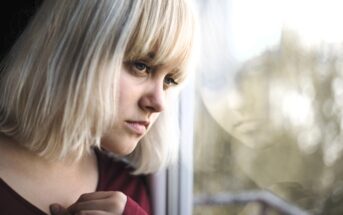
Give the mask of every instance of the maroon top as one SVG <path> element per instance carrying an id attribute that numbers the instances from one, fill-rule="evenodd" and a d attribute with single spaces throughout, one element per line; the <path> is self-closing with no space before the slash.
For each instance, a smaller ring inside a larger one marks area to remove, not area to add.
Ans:
<path id="1" fill-rule="evenodd" d="M 98 162 L 99 178 L 96 191 L 120 191 L 126 194 L 128 197 L 127 203 L 124 210 L 124 215 L 144 215 L 151 214 L 151 208 L 150 195 L 148 187 L 147 178 L 144 176 L 135 176 L 130 174 L 130 170 L 132 170 L 128 165 L 123 162 L 111 157 L 104 152 L 96 150 L 97 160 Z M 42 211 L 33 205 L 17 193 L 7 184 L 0 178 L 0 215 L 12 215 L 16 214 L 25 215 L 47 215 Z"/>

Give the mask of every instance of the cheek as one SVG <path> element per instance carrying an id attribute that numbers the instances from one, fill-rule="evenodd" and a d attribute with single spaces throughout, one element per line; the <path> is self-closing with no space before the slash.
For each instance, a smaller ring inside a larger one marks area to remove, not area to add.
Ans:
<path id="1" fill-rule="evenodd" d="M 137 82 L 137 80 L 125 72 L 124 71 L 121 75 L 119 82 L 118 97 L 119 107 L 121 107 L 121 109 L 125 111 L 127 108 L 131 108 L 142 96 L 143 88 Z"/>
<path id="2" fill-rule="evenodd" d="M 134 88 L 134 86 L 132 86 L 125 81 L 126 80 L 122 78 L 120 82 L 120 86 L 118 94 L 118 105 L 119 111 L 121 111 L 125 110 L 130 106 L 133 101 L 135 97 Z"/>
<path id="3" fill-rule="evenodd" d="M 155 124 L 155 123 L 157 120 L 160 114 L 161 113 L 153 113 L 151 116 L 150 120 L 152 125 Z"/>

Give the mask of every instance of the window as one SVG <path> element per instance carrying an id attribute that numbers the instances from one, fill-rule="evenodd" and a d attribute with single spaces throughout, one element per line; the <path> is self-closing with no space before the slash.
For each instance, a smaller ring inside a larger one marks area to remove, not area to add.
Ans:
<path id="1" fill-rule="evenodd" d="M 213 1 L 197 0 L 201 22 L 201 56 L 195 80 L 196 94 L 194 104 L 195 111 L 194 138 L 194 176 L 193 195 L 194 207 L 192 214 L 342 214 L 343 184 L 343 172 L 341 167 L 343 147 L 343 29 L 340 27 L 343 16 L 339 9 L 343 6 L 340 1 L 280 0 L 239 0 Z"/>
<path id="2" fill-rule="evenodd" d="M 159 172 L 153 175 L 151 182 L 152 182 L 153 194 L 154 210 L 156 215 L 164 214 L 169 215 L 188 215 L 192 214 L 193 208 L 193 148 L 194 124 L 193 126 L 194 118 L 194 101 L 195 97 L 194 88 L 194 78 L 192 75 L 189 79 L 185 87 L 182 91 L 178 102 L 174 102 L 176 110 L 178 108 L 179 121 L 180 135 L 179 142 L 180 146 L 178 162 L 168 168 L 168 170 Z"/>

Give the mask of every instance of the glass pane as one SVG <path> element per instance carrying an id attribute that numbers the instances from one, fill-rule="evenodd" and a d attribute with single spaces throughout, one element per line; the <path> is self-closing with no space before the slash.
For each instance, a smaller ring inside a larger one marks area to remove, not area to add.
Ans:
<path id="1" fill-rule="evenodd" d="M 341 165 L 343 158 L 343 31 L 341 27 L 343 2 L 322 0 L 231 0 L 213 1 L 197 0 L 201 22 L 201 51 L 197 79 L 197 90 L 194 155 L 194 214 L 343 214 L 343 169 Z"/>

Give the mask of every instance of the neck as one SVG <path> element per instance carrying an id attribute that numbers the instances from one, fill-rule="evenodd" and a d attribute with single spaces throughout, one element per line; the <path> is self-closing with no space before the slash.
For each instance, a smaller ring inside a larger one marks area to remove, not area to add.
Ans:
<path id="1" fill-rule="evenodd" d="M 7 137 L 0 136 L 0 178 L 25 199 L 42 210 L 48 213 L 50 204 L 56 202 L 66 207 L 73 203 L 84 193 L 94 192 L 96 190 L 98 178 L 98 173 L 96 157 L 94 153 L 86 153 L 78 160 L 71 163 L 70 160 L 52 161 L 45 158 L 23 147 L 15 141 Z"/>
<path id="2" fill-rule="evenodd" d="M 49 160 L 44 157 L 39 155 L 36 153 L 31 151 L 24 147 L 16 141 L 8 137 L 1 135 L 0 138 L 0 178 L 1 176 L 1 171 L 4 167 L 8 167 L 5 169 L 14 169 L 21 172 L 26 175 L 54 175 L 66 174 L 66 176 L 70 174 L 76 174 L 86 170 L 89 166 L 93 166 L 96 162 L 93 152 L 89 153 L 84 153 L 79 160 L 72 161 L 71 155 L 65 159 L 61 160 Z"/>

